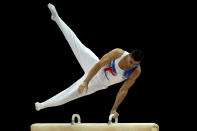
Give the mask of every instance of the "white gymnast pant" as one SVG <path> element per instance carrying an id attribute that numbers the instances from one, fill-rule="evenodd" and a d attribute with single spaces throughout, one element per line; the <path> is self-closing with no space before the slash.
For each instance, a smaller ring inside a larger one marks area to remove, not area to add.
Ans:
<path id="1" fill-rule="evenodd" d="M 85 73 L 84 74 L 79 80 L 74 83 L 69 87 L 63 91 L 51 98 L 41 103 L 35 103 L 36 110 L 40 110 L 45 108 L 50 107 L 58 106 L 64 104 L 73 100 L 93 93 L 99 90 L 103 89 L 99 81 L 97 81 L 97 79 L 93 77 L 93 78 L 89 83 L 88 87 L 88 91 L 89 92 L 85 93 L 85 89 L 80 95 L 78 92 L 78 88 L 79 86 L 87 76 L 89 71 L 94 65 L 96 63 L 99 61 L 99 58 L 89 49 L 83 45 L 74 33 L 62 20 L 58 15 L 53 5 L 49 5 L 49 9 L 52 11 L 55 11 L 51 14 L 56 13 L 56 16 L 52 18 L 57 24 L 63 33 L 79 63 L 83 69 Z"/>

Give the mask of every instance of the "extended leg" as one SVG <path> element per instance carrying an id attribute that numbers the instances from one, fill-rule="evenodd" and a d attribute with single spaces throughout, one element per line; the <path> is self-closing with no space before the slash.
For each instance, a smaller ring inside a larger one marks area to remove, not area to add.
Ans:
<path id="1" fill-rule="evenodd" d="M 69 87 L 63 91 L 59 93 L 53 97 L 41 103 L 36 102 L 35 105 L 36 110 L 38 111 L 45 108 L 50 107 L 52 107 L 62 105 L 68 102 L 77 98 L 81 97 L 80 94 L 78 94 L 77 90 L 83 79 L 83 77 L 77 81 Z"/>
<path id="2" fill-rule="evenodd" d="M 75 34 L 62 20 L 59 16 L 55 8 L 52 4 L 48 4 L 48 8 L 50 9 L 51 13 L 52 14 L 51 19 L 56 22 L 59 27 L 64 35 L 69 44 L 77 59 L 83 69 L 85 73 L 89 72 L 89 71 L 94 64 L 99 61 L 99 58 L 88 48 L 82 44 L 80 40 L 79 40 Z"/>
<path id="3" fill-rule="evenodd" d="M 90 82 L 88 91 L 86 94 L 85 91 L 80 94 L 78 92 L 78 88 L 79 86 L 85 78 L 86 76 L 86 74 L 76 82 L 73 84 L 68 88 L 51 98 L 41 103 L 37 102 L 35 103 L 35 107 L 37 111 L 38 111 L 45 108 L 57 106 L 62 105 L 76 99 L 81 97 L 84 96 L 91 94 L 97 91 L 103 89 L 98 87 L 102 87 L 99 85 L 94 83 L 96 82 Z"/>

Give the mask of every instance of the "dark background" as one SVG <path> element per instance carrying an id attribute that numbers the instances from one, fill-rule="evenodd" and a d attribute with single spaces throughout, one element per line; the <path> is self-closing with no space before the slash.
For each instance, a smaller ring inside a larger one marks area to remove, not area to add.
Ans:
<path id="1" fill-rule="evenodd" d="M 12 35 L 12 37 L 6 38 L 7 46 L 9 50 L 5 54 L 7 58 L 6 61 L 8 69 L 5 78 L 9 78 L 6 82 L 6 89 L 9 99 L 4 106 L 7 112 L 8 123 L 15 123 L 14 128 L 18 127 L 22 130 L 29 130 L 32 123 L 70 123 L 72 114 L 76 113 L 80 114 L 83 123 L 107 123 L 110 111 L 114 103 L 116 95 L 122 83 L 114 85 L 105 90 L 99 91 L 91 95 L 83 97 L 61 106 L 45 109 L 38 112 L 34 109 L 34 103 L 38 101 L 42 102 L 62 91 L 80 78 L 84 74 L 62 33 L 55 22 L 51 21 L 51 15 L 47 5 L 49 2 L 56 6 L 59 15 L 76 34 L 83 44 L 89 48 L 100 58 L 106 53 L 115 48 L 121 48 L 129 52 L 134 48 L 139 48 L 143 50 L 145 55 L 143 62 L 141 64 L 142 74 L 130 90 L 128 95 L 122 103 L 117 111 L 120 114 L 119 119 L 119 123 L 157 123 L 162 131 L 168 128 L 173 122 L 174 124 L 177 113 L 178 99 L 173 92 L 177 87 L 172 83 L 175 81 L 173 72 L 175 72 L 173 63 L 178 54 L 179 50 L 176 46 L 177 40 L 182 38 L 179 32 L 181 32 L 179 19 L 183 11 L 173 8 L 172 4 L 162 3 L 145 3 L 109 2 L 102 1 L 94 2 L 84 2 L 74 1 L 70 2 L 64 1 L 53 1 L 47 0 L 43 1 L 28 1 L 21 3 L 13 3 L 8 5 L 6 10 L 10 10 L 2 21 L 9 25 L 5 32 L 6 35 Z M 166 118 L 168 123 L 168 127 L 166 126 Z"/>

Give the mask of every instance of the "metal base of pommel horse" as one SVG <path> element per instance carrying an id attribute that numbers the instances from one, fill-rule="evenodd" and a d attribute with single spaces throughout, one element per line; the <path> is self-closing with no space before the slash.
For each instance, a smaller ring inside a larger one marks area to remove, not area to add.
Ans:
<path id="1" fill-rule="evenodd" d="M 112 121 L 114 114 L 109 115 L 109 119 L 108 123 L 81 123 L 81 119 L 79 114 L 73 114 L 72 117 L 71 123 L 36 123 L 31 125 L 31 131 L 159 131 L 159 127 L 157 124 L 153 123 L 118 123 L 118 118 L 116 118 L 114 124 Z M 75 122 L 75 118 L 77 118 L 77 122 Z"/>

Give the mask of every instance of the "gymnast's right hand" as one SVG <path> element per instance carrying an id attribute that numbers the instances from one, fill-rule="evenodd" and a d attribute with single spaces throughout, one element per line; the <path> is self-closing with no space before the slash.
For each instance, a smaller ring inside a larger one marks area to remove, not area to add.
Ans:
<path id="1" fill-rule="evenodd" d="M 78 89 L 78 93 L 81 94 L 82 93 L 85 88 L 86 90 L 86 94 L 88 90 L 88 83 L 84 81 L 83 81 L 81 85 L 80 85 Z"/>

